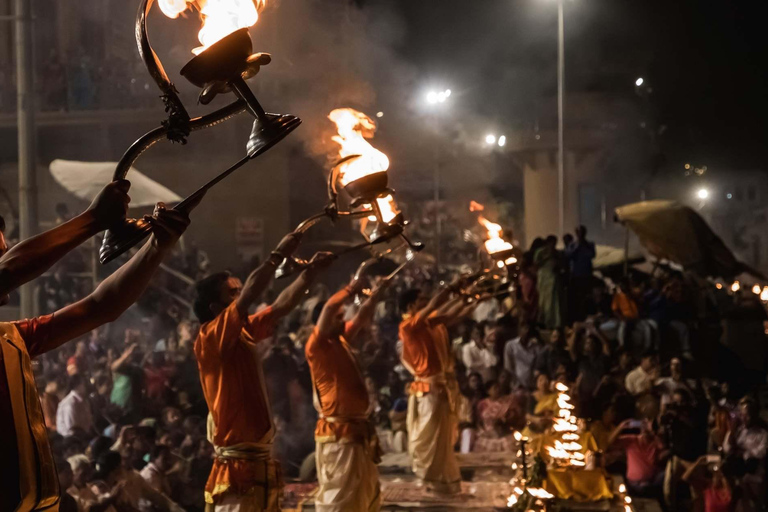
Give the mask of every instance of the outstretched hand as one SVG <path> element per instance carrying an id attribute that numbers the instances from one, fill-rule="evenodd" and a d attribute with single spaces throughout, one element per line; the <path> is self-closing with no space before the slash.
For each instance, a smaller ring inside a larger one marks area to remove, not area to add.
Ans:
<path id="1" fill-rule="evenodd" d="M 145 220 L 151 224 L 153 234 L 159 248 L 166 250 L 172 248 L 190 224 L 190 219 L 186 213 L 173 209 L 167 209 L 164 203 L 157 203 L 154 212 L 152 216 L 145 216 Z"/>
<path id="2" fill-rule="evenodd" d="M 330 266 L 337 258 L 335 254 L 328 252 L 321 252 L 323 251 L 315 253 L 309 262 L 307 270 L 313 274 L 313 275 L 320 271 L 324 270 Z"/>
<path id="3" fill-rule="evenodd" d="M 303 235 L 301 232 L 292 232 L 286 235 L 285 235 L 276 248 L 274 252 L 277 253 L 285 259 L 293 255 L 293 254 L 298 248 Z"/>
<path id="4" fill-rule="evenodd" d="M 129 181 L 123 179 L 114 181 L 106 185 L 102 190 L 94 199 L 86 211 L 91 212 L 94 216 L 100 228 L 106 229 L 125 219 L 130 201 L 128 193 L 131 185 Z"/>

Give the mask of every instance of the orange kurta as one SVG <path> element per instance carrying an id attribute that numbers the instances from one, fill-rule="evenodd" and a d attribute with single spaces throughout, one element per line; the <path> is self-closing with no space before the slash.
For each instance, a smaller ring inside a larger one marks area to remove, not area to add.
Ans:
<path id="1" fill-rule="evenodd" d="M 416 380 L 411 386 L 411 393 L 427 393 L 430 389 L 430 383 L 424 381 L 443 375 L 443 365 L 446 357 L 442 352 L 439 341 L 436 343 L 435 328 L 430 326 L 428 321 L 417 323 L 414 317 L 408 317 L 400 325 L 399 334 L 402 341 L 402 361 L 406 367 L 413 375 Z"/>
<path id="2" fill-rule="evenodd" d="M 273 441 L 274 431 L 260 360 L 255 351 L 257 343 L 272 335 L 275 323 L 271 307 L 249 317 L 242 317 L 234 302 L 213 320 L 202 325 L 194 346 L 204 395 L 215 427 L 211 440 L 219 452 L 223 448 L 245 445 L 268 445 Z M 239 495 L 249 494 L 257 487 L 263 489 L 266 484 L 280 485 L 279 478 L 274 475 L 273 461 L 268 460 L 268 450 L 266 455 L 257 459 L 217 456 L 206 486 L 206 501 L 211 502 L 215 496 L 230 490 Z"/>
<path id="3" fill-rule="evenodd" d="M 316 394 L 316 407 L 320 415 L 315 432 L 315 439 L 319 442 L 355 442 L 366 443 L 370 441 L 371 429 L 368 419 L 369 407 L 369 399 L 361 371 L 350 346 L 344 336 L 327 339 L 320 338 L 316 327 L 305 346 L 305 352 Z"/>

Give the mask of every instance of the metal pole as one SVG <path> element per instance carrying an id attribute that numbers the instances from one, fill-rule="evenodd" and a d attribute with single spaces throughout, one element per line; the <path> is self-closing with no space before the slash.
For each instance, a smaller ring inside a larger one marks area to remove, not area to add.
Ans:
<path id="1" fill-rule="evenodd" d="M 565 233 L 565 183 L 564 160 L 564 82 L 565 78 L 564 57 L 564 0 L 558 0 L 558 157 L 557 161 L 558 167 L 558 191 L 559 235 L 561 239 Z"/>
<path id="2" fill-rule="evenodd" d="M 434 195 L 433 197 L 435 210 L 436 226 L 436 233 L 435 254 L 436 266 L 438 273 L 441 265 L 441 252 L 442 230 L 442 223 L 439 205 L 440 197 L 441 174 L 440 161 L 440 141 L 438 140 L 435 152 L 435 163 L 433 175 L 433 191 Z"/>
<path id="3" fill-rule="evenodd" d="M 19 236 L 21 240 L 34 236 L 38 230 L 34 116 L 35 110 L 33 76 L 32 0 L 14 0 L 16 19 L 15 45 L 16 49 L 17 95 L 18 164 L 19 192 Z M 34 315 L 34 306 L 33 287 L 29 283 L 21 287 L 21 318 L 27 318 Z"/>

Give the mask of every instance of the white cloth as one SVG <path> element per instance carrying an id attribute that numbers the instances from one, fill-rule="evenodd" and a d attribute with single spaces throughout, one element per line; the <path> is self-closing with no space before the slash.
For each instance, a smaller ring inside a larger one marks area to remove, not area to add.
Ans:
<path id="1" fill-rule="evenodd" d="M 366 447 L 360 443 L 344 442 L 321 443 L 317 442 L 315 455 L 319 487 L 315 496 L 315 509 L 321 512 L 373 512 L 379 510 L 381 500 L 378 469 Z"/>
<path id="2" fill-rule="evenodd" d="M 73 435 L 75 427 L 81 429 L 87 433 L 92 433 L 94 425 L 89 402 L 73 390 L 60 402 L 57 410 L 56 421 L 56 425 L 58 433 L 65 437 Z"/>
<path id="3" fill-rule="evenodd" d="M 518 384 L 526 389 L 532 389 L 534 384 L 533 377 L 536 360 L 541 352 L 542 348 L 538 341 L 532 337 L 525 346 L 521 341 L 520 337 L 511 340 L 506 343 L 504 349 L 504 368 L 516 378 Z"/>
<path id="4" fill-rule="evenodd" d="M 639 395 L 647 392 L 651 390 L 653 386 L 653 380 L 650 374 L 645 371 L 641 366 L 639 366 L 628 373 L 625 379 L 625 386 L 628 392 L 633 395 Z"/>
<path id="5" fill-rule="evenodd" d="M 457 460 L 453 449 L 456 426 L 456 416 L 452 413 L 447 393 L 444 388 L 434 387 L 431 391 L 421 396 L 413 394 L 409 397 L 407 419 L 409 450 L 412 461 L 414 473 L 429 487 L 438 492 L 455 493 L 460 491 L 461 477 Z"/>
<path id="6" fill-rule="evenodd" d="M 495 320 L 499 313 L 500 309 L 499 300 L 492 298 L 483 301 L 476 307 L 473 313 L 473 320 L 478 323 L 482 322 Z"/>
<path id="7" fill-rule="evenodd" d="M 498 361 L 497 356 L 487 347 L 480 347 L 473 339 L 470 342 L 463 345 L 462 348 L 461 359 L 467 370 L 467 374 L 473 372 L 478 372 L 481 376 L 484 382 L 488 382 L 494 379 L 495 375 L 495 367 Z"/>
<path id="8" fill-rule="evenodd" d="M 168 479 L 165 475 L 154 463 L 150 462 L 140 471 L 140 474 L 145 481 L 154 489 L 159 492 L 169 495 L 171 494 L 171 488 Z"/>

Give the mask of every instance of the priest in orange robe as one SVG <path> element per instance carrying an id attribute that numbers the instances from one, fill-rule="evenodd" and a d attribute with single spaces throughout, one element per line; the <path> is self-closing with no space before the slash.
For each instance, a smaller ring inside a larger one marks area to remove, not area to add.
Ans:
<path id="1" fill-rule="evenodd" d="M 288 234 L 265 262 L 251 273 L 245 283 L 225 272 L 212 275 L 198 283 L 194 309 L 202 325 L 194 346 L 204 395 L 209 408 L 208 436 L 215 448 L 215 461 L 205 488 L 206 510 L 223 512 L 252 511 L 279 512 L 283 486 L 279 464 L 272 458 L 271 451 L 275 432 L 262 370 L 260 343 L 272 335 L 278 321 L 297 305 L 319 272 L 332 261 L 331 255 L 322 253 L 315 255 L 307 269 L 281 293 L 272 305 L 252 315 L 249 311 L 269 285 L 280 262 L 293 254 L 299 243 L 300 234 Z"/>
<path id="2" fill-rule="evenodd" d="M 352 283 L 332 296 L 323 308 L 317 324 L 304 350 L 311 371 L 314 394 L 314 403 L 319 415 L 315 432 L 316 450 L 315 454 L 319 487 L 315 497 L 315 507 L 319 512 L 378 511 L 380 507 L 380 491 L 377 465 L 380 455 L 377 435 L 374 426 L 369 419 L 371 406 L 363 377 L 354 352 L 360 338 L 370 325 L 377 304 L 389 281 L 381 281 L 351 321 L 345 323 L 343 308 L 361 288 L 360 280 L 355 279 Z"/>
<path id="3" fill-rule="evenodd" d="M 402 362 L 415 379 L 409 390 L 407 421 L 409 451 L 414 472 L 430 490 L 440 493 L 453 494 L 460 492 L 461 476 L 453 448 L 456 440 L 458 418 L 457 414 L 458 390 L 454 373 L 455 364 L 448 337 L 446 325 L 467 309 L 460 297 L 449 299 L 456 286 L 444 288 L 430 299 L 415 289 L 404 292 L 400 298 L 400 309 L 405 312 L 399 331 L 402 342 Z"/>
<path id="4" fill-rule="evenodd" d="M 105 280 L 88 296 L 51 314 L 21 321 L 0 323 L 0 458 L 3 468 L 0 484 L 0 511 L 58 511 L 61 491 L 32 369 L 32 359 L 119 317 L 144 291 L 156 269 L 171 250 L 190 222 L 186 215 L 158 204 L 150 221 L 153 233 L 148 242 L 126 263 Z M 124 219 L 130 198 L 126 195 L 131 184 L 123 179 L 106 185 L 86 211 L 46 232 L 19 243 L 9 250 L 4 238 L 5 222 L 0 218 L 0 304 L 7 304 L 10 292 L 44 273 L 69 252 L 101 231 Z"/>

